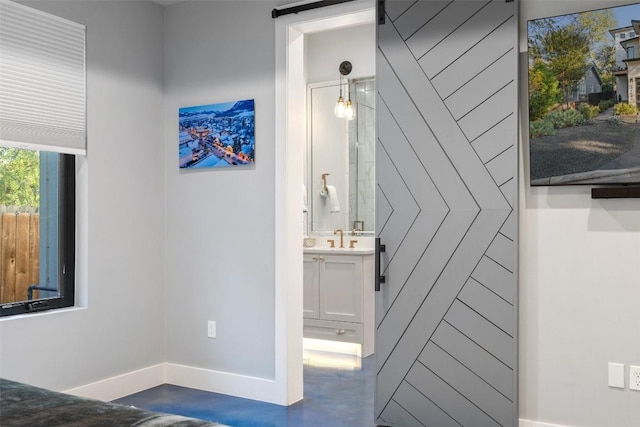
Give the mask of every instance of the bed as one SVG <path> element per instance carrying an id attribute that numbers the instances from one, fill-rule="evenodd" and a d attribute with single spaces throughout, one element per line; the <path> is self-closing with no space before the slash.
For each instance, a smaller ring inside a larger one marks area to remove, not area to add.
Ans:
<path id="1" fill-rule="evenodd" d="M 33 427 L 76 426 L 107 427 L 111 426 L 160 427 L 166 426 L 189 427 L 214 426 L 220 427 L 224 425 L 181 416 L 154 412 L 127 406 L 104 402 L 97 400 L 74 396 L 49 390 L 5 379 L 0 379 L 0 423 L 1 427 L 26 426 Z"/>

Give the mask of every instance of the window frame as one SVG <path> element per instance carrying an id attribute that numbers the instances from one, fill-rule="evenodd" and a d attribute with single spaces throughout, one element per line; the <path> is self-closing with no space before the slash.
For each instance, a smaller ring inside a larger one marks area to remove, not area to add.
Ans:
<path id="1" fill-rule="evenodd" d="M 57 280 L 58 295 L 31 300 L 13 302 L 0 305 L 0 317 L 3 317 L 34 313 L 75 306 L 75 261 L 76 245 L 75 238 L 76 232 L 75 228 L 76 220 L 76 184 L 75 155 L 59 153 L 58 184 L 58 251 Z"/>

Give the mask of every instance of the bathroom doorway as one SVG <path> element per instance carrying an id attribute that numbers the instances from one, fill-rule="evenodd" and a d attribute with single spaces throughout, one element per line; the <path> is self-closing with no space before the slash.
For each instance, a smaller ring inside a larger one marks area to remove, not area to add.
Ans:
<path id="1" fill-rule="evenodd" d="M 306 123 L 306 94 L 308 81 L 307 76 L 318 70 L 318 66 L 309 63 L 306 58 L 307 41 L 314 35 L 320 37 L 331 37 L 331 31 L 370 24 L 373 28 L 371 34 L 371 41 L 375 47 L 375 1 L 357 1 L 323 8 L 298 15 L 278 18 L 276 29 L 282 36 L 276 46 L 276 57 L 286 78 L 276 86 L 277 94 L 276 116 L 278 121 L 276 128 L 276 164 L 276 186 L 277 192 L 276 233 L 286 235 L 285 241 L 276 243 L 276 331 L 282 331 L 282 335 L 276 334 L 277 360 L 276 381 L 281 380 L 286 383 L 290 403 L 302 399 L 303 353 L 301 346 L 303 330 L 302 317 L 303 306 L 302 301 L 303 260 L 302 239 L 304 232 L 303 222 L 294 218 L 301 218 L 301 183 L 305 180 L 304 153 L 299 141 L 306 141 L 306 128 L 300 125 Z M 326 59 L 332 70 L 331 75 L 321 80 L 338 80 L 338 65 L 345 59 L 352 59 L 354 64 L 362 64 L 358 59 L 348 58 L 336 53 L 335 59 Z M 359 243 L 364 247 L 365 236 L 358 236 Z M 369 70 L 366 75 L 371 76 L 376 70 Z M 345 227 L 346 235 L 353 230 Z M 280 100 L 280 93 L 287 95 Z M 327 235 L 323 240 L 331 240 Z"/>
<path id="2" fill-rule="evenodd" d="M 349 78 L 343 85 L 337 81 L 308 83 L 307 98 L 307 137 L 304 180 L 305 196 L 304 220 L 303 277 L 303 356 L 305 365 L 347 370 L 361 369 L 363 358 L 373 354 L 375 330 L 373 275 L 374 271 L 375 177 L 375 77 L 358 77 Z M 369 67 L 359 67 L 360 72 L 374 72 L 375 41 L 375 27 L 371 24 L 352 28 L 346 31 L 334 30 L 340 37 L 359 31 L 362 43 L 348 45 L 343 54 L 349 56 L 349 51 L 369 45 Z M 335 116 L 334 109 L 339 92 L 350 102 L 356 113 L 349 119 Z M 307 57 L 321 60 L 325 55 L 312 47 L 336 34 L 320 33 L 320 41 L 310 37 Z"/>
<path id="3" fill-rule="evenodd" d="M 375 63 L 376 47 L 374 13 L 370 13 L 366 21 L 336 27 L 331 25 L 304 34 L 304 44 L 306 91 L 306 141 L 303 159 L 304 171 L 305 207 L 302 214 L 304 222 L 303 275 L 303 359 L 306 366 L 358 371 L 362 366 L 362 358 L 373 354 L 375 329 L 373 275 L 374 271 L 375 159 Z M 349 112 L 338 114 L 337 100 L 342 100 Z"/>

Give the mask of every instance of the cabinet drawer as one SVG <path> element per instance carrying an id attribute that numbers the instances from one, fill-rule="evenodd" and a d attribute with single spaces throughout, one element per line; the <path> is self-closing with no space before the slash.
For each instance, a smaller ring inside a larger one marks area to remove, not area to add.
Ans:
<path id="1" fill-rule="evenodd" d="M 310 319 L 304 319 L 303 337 L 310 338 L 338 341 L 357 343 L 363 343 L 363 325 L 359 323 L 340 322 L 320 320 Z"/>

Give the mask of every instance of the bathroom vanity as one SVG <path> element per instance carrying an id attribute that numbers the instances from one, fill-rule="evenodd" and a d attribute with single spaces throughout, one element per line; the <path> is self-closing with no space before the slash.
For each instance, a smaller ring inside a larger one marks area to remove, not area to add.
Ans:
<path id="1" fill-rule="evenodd" d="M 304 298 L 303 308 L 304 324 L 304 337 L 362 344 L 362 358 L 374 353 L 374 282 L 373 277 L 374 250 L 370 248 L 314 248 L 304 248 L 304 271 L 303 276 Z"/>

